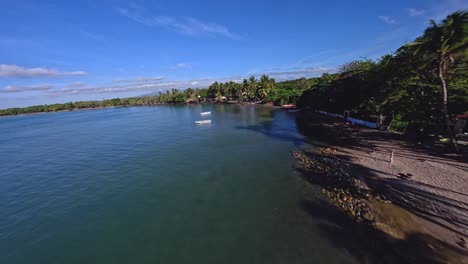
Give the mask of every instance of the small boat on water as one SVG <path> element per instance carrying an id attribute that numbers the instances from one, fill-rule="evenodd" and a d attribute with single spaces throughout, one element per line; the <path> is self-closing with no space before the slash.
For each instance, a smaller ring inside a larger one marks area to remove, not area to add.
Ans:
<path id="1" fill-rule="evenodd" d="M 199 121 L 195 121 L 195 124 L 201 125 L 206 124 L 211 124 L 211 120 L 201 120 Z"/>
<path id="2" fill-rule="evenodd" d="M 211 112 L 209 111 L 207 112 L 202 112 L 199 114 L 203 116 L 206 115 L 211 115 Z"/>
<path id="3" fill-rule="evenodd" d="M 301 111 L 304 109 L 290 109 L 287 111 L 292 113 Z"/>
<path id="4" fill-rule="evenodd" d="M 294 104 L 285 104 L 280 106 L 284 109 L 292 109 L 296 108 L 296 105 Z"/>

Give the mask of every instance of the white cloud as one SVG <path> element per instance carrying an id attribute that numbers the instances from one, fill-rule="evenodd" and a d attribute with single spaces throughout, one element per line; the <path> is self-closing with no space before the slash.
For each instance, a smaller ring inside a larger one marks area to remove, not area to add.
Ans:
<path id="1" fill-rule="evenodd" d="M 176 69 L 188 69 L 192 68 L 192 65 L 191 64 L 183 63 L 179 63 L 175 65 L 171 68 Z"/>
<path id="2" fill-rule="evenodd" d="M 15 65 L 0 64 L 0 77 L 14 77 L 21 78 L 44 77 L 67 76 L 80 76 L 88 74 L 83 71 L 72 71 L 68 72 L 64 71 L 60 71 L 55 69 L 42 68 L 38 67 L 34 68 L 27 68 Z"/>
<path id="3" fill-rule="evenodd" d="M 423 15 L 427 12 L 424 10 L 419 10 L 414 8 L 410 8 L 409 10 L 408 8 L 408 14 L 410 17 L 414 17 Z"/>
<path id="4" fill-rule="evenodd" d="M 378 18 L 382 21 L 387 24 L 396 24 L 396 20 L 394 18 L 387 16 L 378 16 Z"/>
<path id="5" fill-rule="evenodd" d="M 60 89 L 50 89 L 46 92 L 50 95 L 74 95 L 97 94 L 112 94 L 132 92 L 136 93 L 162 91 L 173 88 L 182 89 L 182 90 L 190 87 L 195 88 L 203 88 L 207 87 L 216 81 L 221 82 L 227 82 L 231 81 L 239 83 L 245 78 L 247 78 L 251 75 L 239 75 L 237 76 L 201 78 L 181 81 L 182 80 L 173 80 L 165 82 L 161 82 L 160 80 L 147 81 L 145 77 L 130 79 L 132 83 L 126 84 L 112 84 L 92 86 L 80 86 L 74 87 L 70 85 L 65 86 Z M 290 69 L 279 71 L 259 72 L 252 75 L 258 78 L 262 75 L 266 74 L 280 81 L 305 77 L 307 78 L 319 76 L 326 72 L 332 73 L 336 71 L 337 67 L 305 67 L 307 68 Z M 141 82 L 133 82 L 139 78 Z"/>
<path id="6" fill-rule="evenodd" d="M 75 88 L 68 86 L 66 86 L 60 89 L 52 89 L 48 91 L 48 95 L 61 95 L 84 94 L 108 94 L 130 92 L 157 91 L 163 91 L 170 88 L 185 89 L 189 87 L 199 88 L 202 87 L 207 87 L 215 81 L 214 79 L 196 79 L 198 80 L 180 81 L 158 82 L 142 83 L 138 83 L 126 85 L 116 85 L 108 84 L 110 85 L 93 86 L 79 87 Z"/>
<path id="7" fill-rule="evenodd" d="M 161 27 L 184 35 L 195 36 L 201 36 L 205 35 L 210 36 L 220 36 L 235 39 L 240 37 L 236 34 L 232 33 L 227 27 L 213 22 L 204 22 L 191 17 L 181 18 L 177 18 L 169 16 L 156 16 L 144 15 L 141 7 L 133 5 L 130 9 L 121 8 L 117 8 L 117 11 L 121 14 L 143 25 L 151 27 Z"/>
<path id="8" fill-rule="evenodd" d="M 168 82 L 166 83 L 140 83 L 125 85 L 113 85 L 91 86 L 82 87 L 80 88 L 64 87 L 60 89 L 50 90 L 48 93 L 51 95 L 56 95 L 77 94 L 96 94 L 117 93 L 126 92 L 141 91 L 145 91 L 157 89 L 163 87 L 168 87 L 175 84 L 176 86 L 177 82 Z"/>
<path id="9" fill-rule="evenodd" d="M 34 91 L 47 91 L 52 89 L 53 88 L 52 85 L 48 84 L 43 84 L 41 85 L 33 85 L 17 86 L 13 86 L 9 85 L 5 86 L 2 90 L 0 90 L 2 92 L 13 93 L 17 92 Z"/>
<path id="10" fill-rule="evenodd" d="M 67 85 L 70 87 L 81 87 L 85 85 L 83 82 L 74 82 Z"/>

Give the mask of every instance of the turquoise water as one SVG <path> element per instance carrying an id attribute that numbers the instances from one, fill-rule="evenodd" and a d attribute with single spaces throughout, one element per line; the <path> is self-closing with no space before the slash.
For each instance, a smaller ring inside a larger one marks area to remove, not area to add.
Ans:
<path id="1" fill-rule="evenodd" d="M 318 221 L 303 211 L 299 202 L 304 193 L 311 192 L 294 170 L 291 151 L 304 146 L 303 137 L 297 132 L 294 117 L 290 112 L 263 107 L 224 105 L 190 105 L 181 106 L 132 107 L 56 113 L 0 118 L 0 263 L 349 263 L 353 260 L 346 251 L 335 247 L 330 239 L 320 234 Z M 199 114 L 203 111 L 212 111 L 212 125 L 196 126 L 193 121 L 202 119 Z"/>

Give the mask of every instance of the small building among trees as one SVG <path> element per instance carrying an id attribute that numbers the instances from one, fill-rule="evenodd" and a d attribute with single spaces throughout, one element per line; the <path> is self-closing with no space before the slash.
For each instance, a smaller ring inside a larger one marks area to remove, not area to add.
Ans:
<path id="1" fill-rule="evenodd" d="M 468 134 L 467 136 L 468 130 L 468 112 L 464 113 L 455 117 L 455 123 L 454 130 L 455 134 L 459 137 L 466 138 L 468 138 Z"/>

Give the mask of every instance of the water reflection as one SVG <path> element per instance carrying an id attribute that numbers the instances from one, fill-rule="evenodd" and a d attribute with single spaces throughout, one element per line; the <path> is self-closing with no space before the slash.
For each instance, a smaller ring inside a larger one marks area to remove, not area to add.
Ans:
<path id="1" fill-rule="evenodd" d="M 289 113 L 283 110 L 279 109 L 263 107 L 253 108 L 255 107 L 245 108 L 251 114 L 244 119 L 248 124 L 236 126 L 236 129 L 243 130 L 253 131 L 279 140 L 292 142 L 296 146 L 298 147 L 305 143 L 305 137 L 301 135 L 292 123 L 294 119 Z"/>

